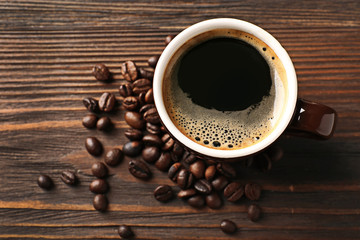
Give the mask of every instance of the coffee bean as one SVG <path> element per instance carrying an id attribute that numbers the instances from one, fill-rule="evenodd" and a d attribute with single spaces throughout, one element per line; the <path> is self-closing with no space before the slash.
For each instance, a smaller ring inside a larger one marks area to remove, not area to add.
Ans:
<path id="1" fill-rule="evenodd" d="M 143 135 L 142 131 L 141 131 L 137 129 L 128 129 L 126 130 L 125 130 L 124 134 L 129 140 L 133 141 L 137 141 L 142 140 Z"/>
<path id="2" fill-rule="evenodd" d="M 151 172 L 149 168 L 145 162 L 141 160 L 135 159 L 131 159 L 129 162 L 129 168 L 128 166 L 129 171 L 134 177 L 142 179 L 149 179 L 151 176 Z"/>
<path id="3" fill-rule="evenodd" d="M 173 148 L 172 152 L 177 156 L 181 158 L 182 157 L 184 153 L 184 149 L 179 143 L 175 142 L 173 146 Z"/>
<path id="4" fill-rule="evenodd" d="M 152 82 L 149 80 L 145 78 L 141 78 L 133 82 L 133 93 L 137 95 L 138 95 L 142 92 L 146 92 L 145 93 L 152 87 Z"/>
<path id="5" fill-rule="evenodd" d="M 143 129 L 145 125 L 145 122 L 141 115 L 137 112 L 129 111 L 127 113 L 126 111 L 124 118 L 127 124 L 132 127 L 136 129 Z"/>
<path id="6" fill-rule="evenodd" d="M 96 156 L 100 156 L 102 154 L 103 150 L 102 144 L 101 143 L 97 138 L 93 137 L 87 137 L 85 141 L 85 146 L 89 154 Z"/>
<path id="7" fill-rule="evenodd" d="M 156 55 L 151 57 L 148 59 L 148 64 L 150 67 L 155 69 L 155 68 L 160 57 L 160 55 Z"/>
<path id="8" fill-rule="evenodd" d="M 160 126 L 160 129 L 163 133 L 167 133 L 167 131 L 165 127 L 164 126 Z"/>
<path id="9" fill-rule="evenodd" d="M 210 183 L 210 182 L 205 179 L 201 179 L 197 181 L 196 181 L 194 185 L 194 188 L 200 193 L 204 194 L 208 194 L 212 191 L 212 187 Z"/>
<path id="10" fill-rule="evenodd" d="M 244 186 L 241 184 L 237 182 L 232 182 L 225 187 L 224 192 L 224 196 L 227 200 L 231 202 L 235 202 L 239 200 L 244 194 Z"/>
<path id="11" fill-rule="evenodd" d="M 93 201 L 93 205 L 94 209 L 98 210 L 99 211 L 106 211 L 108 205 L 108 201 L 106 195 L 102 194 L 96 194 L 94 197 Z"/>
<path id="12" fill-rule="evenodd" d="M 130 141 L 132 142 L 125 143 L 123 146 L 123 153 L 127 156 L 134 157 L 140 154 L 143 148 L 143 146 L 142 142 L 136 141 Z"/>
<path id="13" fill-rule="evenodd" d="M 154 163 L 158 158 L 159 160 L 160 153 L 160 149 L 158 147 L 154 146 L 146 146 L 142 151 L 142 157 L 145 161 L 149 163 Z"/>
<path id="14" fill-rule="evenodd" d="M 105 180 L 101 179 L 96 179 L 92 181 L 89 187 L 89 190 L 94 193 L 98 194 L 102 194 L 107 192 L 109 188 L 109 186 L 107 182 Z"/>
<path id="15" fill-rule="evenodd" d="M 131 238 L 135 235 L 134 234 L 129 226 L 124 225 L 120 225 L 118 229 L 118 233 L 121 238 L 126 239 Z"/>
<path id="16" fill-rule="evenodd" d="M 144 106 L 146 104 L 145 99 L 146 92 L 145 94 L 145 92 L 141 92 L 138 96 L 140 106 Z"/>
<path id="17" fill-rule="evenodd" d="M 101 117 L 97 122 L 96 126 L 98 130 L 105 131 L 109 130 L 112 126 L 112 123 L 109 117 L 105 116 L 103 117 Z"/>
<path id="18" fill-rule="evenodd" d="M 152 88 L 150 89 L 146 92 L 145 98 L 145 102 L 149 104 L 154 103 L 153 90 Z"/>
<path id="19" fill-rule="evenodd" d="M 97 121 L 98 119 L 96 115 L 94 114 L 89 114 L 83 118 L 82 123 L 84 127 L 91 129 L 91 128 L 95 128 L 96 126 Z"/>
<path id="20" fill-rule="evenodd" d="M 47 175 L 40 175 L 37 180 L 37 182 L 38 186 L 44 189 L 49 190 L 53 187 L 53 182 L 51 178 Z"/>
<path id="21" fill-rule="evenodd" d="M 158 113 L 156 109 L 157 108 L 152 108 L 148 110 L 144 113 L 144 117 L 143 115 L 145 121 L 148 122 L 153 123 L 151 124 L 156 124 L 160 123 L 160 118 Z"/>
<path id="22" fill-rule="evenodd" d="M 220 224 L 220 227 L 223 232 L 228 234 L 232 234 L 236 232 L 237 231 L 237 227 L 235 223 L 229 220 L 222 220 Z"/>
<path id="23" fill-rule="evenodd" d="M 93 112 L 98 112 L 99 110 L 98 101 L 92 98 L 88 97 L 89 98 L 84 98 L 83 101 L 84 106 L 86 107 L 88 111 Z"/>
<path id="24" fill-rule="evenodd" d="M 97 162 L 93 164 L 91 170 L 93 175 L 99 178 L 103 178 L 107 176 L 108 170 L 106 166 L 106 165 L 101 162 Z"/>
<path id="25" fill-rule="evenodd" d="M 220 176 L 216 178 L 211 182 L 211 183 L 213 187 L 216 191 L 221 191 L 227 186 L 229 182 L 228 179 L 224 176 Z"/>
<path id="26" fill-rule="evenodd" d="M 250 200 L 258 200 L 260 198 L 261 192 L 262 189 L 260 185 L 255 183 L 249 183 L 245 185 L 245 196 Z"/>
<path id="27" fill-rule="evenodd" d="M 119 88 L 119 93 L 122 97 L 126 98 L 126 97 L 134 95 L 133 94 L 132 88 L 131 84 L 127 83 L 122 83 Z"/>
<path id="28" fill-rule="evenodd" d="M 121 68 L 121 72 L 124 78 L 128 81 L 135 81 L 138 77 L 138 69 L 136 65 L 133 61 L 126 61 L 126 62 L 122 64 Z"/>
<path id="29" fill-rule="evenodd" d="M 155 199 L 161 202 L 166 202 L 172 199 L 173 197 L 173 193 L 172 188 L 168 185 L 159 185 L 154 191 L 154 195 Z"/>
<path id="30" fill-rule="evenodd" d="M 118 148 L 112 148 L 114 149 L 110 149 L 105 155 L 105 160 L 104 158 L 105 163 L 109 166 L 115 166 L 119 164 L 123 158 L 123 152 Z"/>
<path id="31" fill-rule="evenodd" d="M 178 174 L 177 179 L 176 181 L 178 186 L 182 189 L 186 189 L 192 186 L 194 177 L 193 176 L 189 171 L 183 168 L 183 169 L 180 170 Z"/>
<path id="32" fill-rule="evenodd" d="M 165 41 L 165 45 L 167 45 L 174 39 L 175 35 L 168 35 L 167 37 L 166 35 Z"/>
<path id="33" fill-rule="evenodd" d="M 194 175 L 195 178 L 199 179 L 204 177 L 205 169 L 205 165 L 204 161 L 200 160 L 197 160 L 197 161 L 191 164 L 189 168 L 190 172 Z"/>
<path id="34" fill-rule="evenodd" d="M 155 105 L 153 104 L 147 104 L 143 106 L 142 106 L 139 111 L 142 115 L 150 109 L 155 108 Z"/>
<path id="35" fill-rule="evenodd" d="M 235 178 L 236 176 L 236 170 L 228 163 L 221 162 L 223 163 L 218 163 L 216 167 L 217 167 L 217 169 L 220 173 L 226 177 L 231 178 Z"/>
<path id="36" fill-rule="evenodd" d="M 179 173 L 182 168 L 182 167 L 181 163 L 177 162 L 177 163 L 172 164 L 168 171 L 168 178 L 172 180 L 174 182 L 176 182 L 177 178 Z"/>
<path id="37" fill-rule="evenodd" d="M 207 167 L 205 171 L 205 179 L 209 181 L 210 181 L 215 177 L 216 173 L 216 167 L 215 165 L 211 165 Z"/>
<path id="38" fill-rule="evenodd" d="M 109 112 L 113 110 L 116 102 L 116 100 L 115 96 L 111 93 L 105 92 L 100 97 L 98 104 L 99 104 L 99 108 L 100 110 L 105 112 Z"/>
<path id="39" fill-rule="evenodd" d="M 215 192 L 213 192 L 208 195 L 206 195 L 205 200 L 207 206 L 212 209 L 219 209 L 222 205 L 222 201 L 218 194 Z"/>
<path id="40" fill-rule="evenodd" d="M 283 149 L 278 146 L 274 145 L 271 145 L 265 152 L 269 157 L 270 158 L 272 163 L 275 162 L 276 162 L 282 159 L 284 154 Z"/>
<path id="41" fill-rule="evenodd" d="M 110 73 L 108 68 L 103 64 L 96 64 L 93 68 L 92 73 L 96 79 L 96 80 L 101 81 L 105 81 L 109 80 L 110 76 Z"/>
<path id="42" fill-rule="evenodd" d="M 168 152 L 163 152 L 158 159 L 155 164 L 155 166 L 158 170 L 163 171 L 167 171 L 172 164 L 173 161 L 172 160 L 171 154 Z"/>
<path id="43" fill-rule="evenodd" d="M 62 172 L 62 173 L 60 177 L 62 181 L 66 184 L 71 185 L 75 185 L 77 181 L 77 178 L 75 174 L 74 173 L 74 172 L 69 171 L 66 171 Z"/>
<path id="44" fill-rule="evenodd" d="M 188 189 L 179 191 L 178 195 L 177 193 L 178 198 L 185 199 L 195 195 L 196 194 L 196 190 L 193 188 Z"/>
<path id="45" fill-rule="evenodd" d="M 154 76 L 154 71 L 149 71 L 142 68 L 140 68 L 139 71 L 140 77 L 143 78 L 150 79 L 148 80 L 152 81 Z"/>
<path id="46" fill-rule="evenodd" d="M 259 220 L 261 213 L 261 208 L 256 204 L 251 204 L 248 208 L 248 217 L 251 221 L 255 222 Z"/>
<path id="47" fill-rule="evenodd" d="M 183 158 L 184 163 L 189 164 L 191 164 L 198 160 L 199 159 L 195 156 L 197 155 L 191 154 L 193 153 L 186 152 L 184 156 L 184 160 Z"/>
<path id="48" fill-rule="evenodd" d="M 148 122 L 147 124 L 146 122 L 146 130 L 151 134 L 158 135 L 162 132 L 161 131 L 159 126 Z"/>
<path id="49" fill-rule="evenodd" d="M 147 145 L 161 147 L 163 143 L 159 136 L 152 134 L 147 134 L 149 135 L 145 135 L 142 140 L 146 146 Z"/>
<path id="50" fill-rule="evenodd" d="M 259 170 L 263 171 L 264 172 L 271 170 L 272 166 L 272 162 L 269 156 L 265 153 L 263 153 L 256 155 L 253 159 L 252 166 Z"/>
<path id="51" fill-rule="evenodd" d="M 139 101 L 137 97 L 131 96 L 129 96 L 127 97 L 123 100 L 123 104 L 121 104 L 125 107 L 124 108 L 130 111 L 137 109 L 139 105 Z"/>
<path id="52" fill-rule="evenodd" d="M 172 148 L 175 142 L 174 141 L 169 134 L 164 134 L 162 138 L 161 139 L 163 143 L 162 150 L 165 151 L 170 151 Z"/>
<path id="53" fill-rule="evenodd" d="M 193 196 L 189 198 L 188 197 L 187 203 L 191 206 L 195 208 L 200 208 L 204 206 L 205 202 L 204 197 L 200 195 L 195 195 Z"/>

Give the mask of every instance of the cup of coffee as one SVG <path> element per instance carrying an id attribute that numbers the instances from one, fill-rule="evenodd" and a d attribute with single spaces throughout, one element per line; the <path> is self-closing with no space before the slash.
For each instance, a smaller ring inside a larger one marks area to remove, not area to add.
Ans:
<path id="1" fill-rule="evenodd" d="M 297 79 L 293 64 L 288 54 L 276 39 L 266 31 L 255 25 L 241 20 L 226 18 L 219 18 L 204 21 L 189 27 L 176 36 L 168 45 L 163 52 L 156 66 L 153 85 L 155 103 L 162 123 L 172 137 L 190 151 L 200 156 L 218 160 L 231 160 L 244 158 L 260 152 L 268 147 L 284 133 L 321 139 L 328 139 L 333 135 L 337 117 L 336 112 L 331 108 L 324 105 L 297 98 Z"/>

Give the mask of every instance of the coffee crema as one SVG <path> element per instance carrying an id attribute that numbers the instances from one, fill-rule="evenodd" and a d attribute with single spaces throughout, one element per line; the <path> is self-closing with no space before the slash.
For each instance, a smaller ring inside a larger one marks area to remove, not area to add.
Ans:
<path id="1" fill-rule="evenodd" d="M 281 62 L 273 51 L 265 43 L 253 36 L 241 31 L 229 29 L 217 29 L 199 35 L 193 38 L 180 47 L 171 58 L 166 68 L 163 87 L 163 97 L 167 112 L 175 126 L 186 136 L 195 142 L 209 148 L 228 150 L 235 150 L 250 146 L 262 140 L 272 132 L 283 112 L 283 105 L 287 98 L 286 85 L 286 72 Z"/>

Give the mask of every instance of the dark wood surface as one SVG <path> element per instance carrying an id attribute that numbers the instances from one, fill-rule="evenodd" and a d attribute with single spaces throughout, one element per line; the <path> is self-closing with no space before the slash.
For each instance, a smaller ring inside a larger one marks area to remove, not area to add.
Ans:
<path id="1" fill-rule="evenodd" d="M 195 1 L 41 1 L 0 1 L 0 239 L 117 239 L 116 227 L 122 223 L 132 226 L 137 239 L 360 239 L 360 16 L 360 4 L 358 0 L 340 1 Z M 333 139 L 326 141 L 292 138 L 281 138 L 278 143 L 285 151 L 285 157 L 275 164 L 270 172 L 264 173 L 251 170 L 241 170 L 240 175 L 243 182 L 254 181 L 263 185 L 264 191 L 259 203 L 265 214 L 257 224 L 246 219 L 247 199 L 233 205 L 227 202 L 220 210 L 194 209 L 177 199 L 165 204 L 155 201 L 151 192 L 160 183 L 172 184 L 164 174 L 154 169 L 154 176 L 150 182 L 139 181 L 128 174 L 126 158 L 118 167 L 111 169 L 109 201 L 109 212 L 101 213 L 94 210 L 91 203 L 93 194 L 87 189 L 93 178 L 89 172 L 90 165 L 97 160 L 84 150 L 84 141 L 87 136 L 97 136 L 108 148 L 126 143 L 122 132 L 127 128 L 121 108 L 110 116 L 115 123 L 115 130 L 108 134 L 83 128 L 80 121 L 86 113 L 81 101 L 83 97 L 92 96 L 98 98 L 103 91 L 116 92 L 123 79 L 120 73 L 120 64 L 126 60 L 135 60 L 139 66 L 146 66 L 146 61 L 150 56 L 162 53 L 165 35 L 176 34 L 193 23 L 216 17 L 231 17 L 246 20 L 261 26 L 275 36 L 289 52 L 296 68 L 299 82 L 299 96 L 329 105 L 338 111 L 339 122 Z M 95 81 L 91 74 L 91 68 L 98 61 L 108 65 L 114 74 L 115 82 L 104 84 Z M 59 178 L 61 172 L 68 169 L 77 170 L 81 183 L 75 187 L 66 186 Z M 219 224 L 222 219 L 232 219 L 240 229 L 233 237 L 220 232 Z M 47 174 L 53 178 L 56 188 L 45 192 L 36 185 L 38 174 Z"/>

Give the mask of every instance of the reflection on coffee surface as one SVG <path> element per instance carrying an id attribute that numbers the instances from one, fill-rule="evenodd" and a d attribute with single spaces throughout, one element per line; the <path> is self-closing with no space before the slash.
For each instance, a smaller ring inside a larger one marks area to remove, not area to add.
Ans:
<path id="1" fill-rule="evenodd" d="M 282 104 L 286 99 L 285 86 L 285 70 L 275 54 L 267 45 L 253 36 L 234 30 L 221 29 L 202 34 L 185 43 L 173 56 L 166 69 L 163 93 L 165 105 L 168 113 L 173 122 L 181 132 L 194 141 L 206 147 L 218 149 L 238 149 L 250 146 L 264 139 L 274 128 L 282 112 Z"/>

